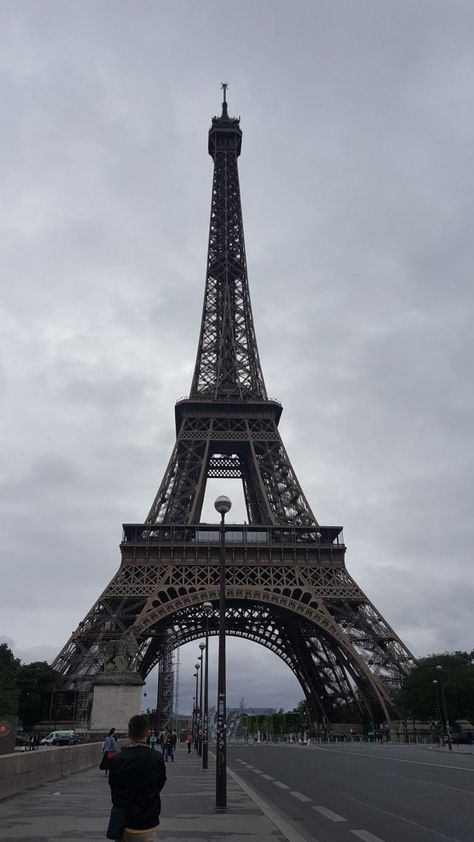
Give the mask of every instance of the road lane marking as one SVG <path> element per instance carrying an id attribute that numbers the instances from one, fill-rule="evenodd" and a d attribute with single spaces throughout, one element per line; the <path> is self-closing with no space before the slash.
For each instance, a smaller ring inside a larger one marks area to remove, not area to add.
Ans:
<path id="1" fill-rule="evenodd" d="M 362 799 L 349 795 L 345 792 L 340 791 L 338 794 L 342 797 L 348 800 L 380 813 L 417 829 L 421 830 L 446 841 L 447 842 L 460 842 L 457 838 L 446 835 L 439 831 L 435 830 L 431 827 L 427 827 L 393 812 L 383 809 Z"/>
<path id="2" fill-rule="evenodd" d="M 255 768 L 253 768 L 254 773 L 261 775 L 263 775 L 264 774 L 262 770 Z"/>
<path id="3" fill-rule="evenodd" d="M 338 814 L 327 808 L 321 805 L 316 805 L 318 806 L 313 806 L 313 809 L 332 821 L 337 822 L 344 822 L 348 820 Z"/>
<path id="4" fill-rule="evenodd" d="M 362 829 L 360 830 L 351 830 L 351 833 L 356 836 L 364 842 L 385 842 L 381 838 L 372 834 Z"/>
<path id="5" fill-rule="evenodd" d="M 434 763 L 422 761 L 413 760 L 383 756 L 381 753 L 376 755 L 363 752 L 359 752 L 353 751 L 347 752 L 336 749 L 321 747 L 321 750 L 330 753 L 334 753 L 345 754 L 346 757 L 351 756 L 362 756 L 377 760 L 381 760 L 391 762 L 395 762 L 433 767 L 439 769 L 453 769 L 472 773 L 474 772 L 474 768 L 461 767 L 449 764 Z"/>
<path id="6" fill-rule="evenodd" d="M 262 778 L 269 781 L 274 781 L 274 778 L 271 776 L 267 774 L 262 774 Z"/>
<path id="7" fill-rule="evenodd" d="M 227 772 L 241 788 L 254 802 L 280 831 L 288 842 L 318 842 L 318 839 L 312 835 L 311 837 L 306 834 L 302 835 L 294 824 L 286 819 L 267 801 L 263 798 L 239 776 L 227 766 Z"/>
<path id="8" fill-rule="evenodd" d="M 280 781 L 273 781 L 274 785 L 282 789 L 288 790 L 290 787 Z"/>
<path id="9" fill-rule="evenodd" d="M 311 798 L 308 797 L 301 793 L 297 791 L 290 791 L 292 792 L 288 793 L 297 799 L 303 802 L 310 802 Z"/>

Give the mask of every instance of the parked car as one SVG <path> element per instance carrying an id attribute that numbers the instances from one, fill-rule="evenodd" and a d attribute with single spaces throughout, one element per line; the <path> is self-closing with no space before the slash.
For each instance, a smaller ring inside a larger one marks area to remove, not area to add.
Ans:
<path id="1" fill-rule="evenodd" d="M 452 728 L 452 741 L 455 743 L 460 743 L 472 745 L 474 741 L 474 725 L 468 720 L 456 720 Z"/>
<path id="2" fill-rule="evenodd" d="M 47 737 L 43 738 L 40 742 L 41 745 L 50 745 L 54 746 L 69 745 L 74 745 L 78 743 L 79 739 L 73 730 L 58 730 L 50 733 Z"/>
<path id="3" fill-rule="evenodd" d="M 452 742 L 458 744 L 468 744 L 472 745 L 474 741 L 473 738 L 473 734 L 472 730 L 467 732 L 460 732 L 452 734 Z"/>

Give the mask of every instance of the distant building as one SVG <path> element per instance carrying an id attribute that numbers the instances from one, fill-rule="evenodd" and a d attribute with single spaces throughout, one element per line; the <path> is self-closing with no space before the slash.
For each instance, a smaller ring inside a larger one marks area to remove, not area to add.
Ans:
<path id="1" fill-rule="evenodd" d="M 251 707 L 243 709 L 242 713 L 249 716 L 267 716 L 272 715 L 276 713 L 276 708 L 249 708 Z"/>

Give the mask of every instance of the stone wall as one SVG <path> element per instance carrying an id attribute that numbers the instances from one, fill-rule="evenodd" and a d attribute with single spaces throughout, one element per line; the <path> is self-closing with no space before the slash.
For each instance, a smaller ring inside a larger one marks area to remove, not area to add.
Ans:
<path id="1" fill-rule="evenodd" d="M 11 754 L 0 756 L 0 798 L 5 798 L 25 790 L 91 767 L 95 765 L 99 766 L 102 754 L 102 741 L 82 745 L 58 747 L 50 747 L 32 752 L 15 752 Z"/>

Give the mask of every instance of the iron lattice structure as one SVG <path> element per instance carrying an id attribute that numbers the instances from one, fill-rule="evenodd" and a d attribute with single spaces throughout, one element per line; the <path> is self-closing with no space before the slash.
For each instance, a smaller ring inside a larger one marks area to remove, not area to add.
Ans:
<path id="1" fill-rule="evenodd" d="M 206 282 L 198 353 L 189 397 L 176 403 L 176 444 L 145 523 L 124 525 L 120 569 L 53 663 L 68 683 L 91 680 L 102 668 L 106 644 L 133 633 L 139 645 L 132 666 L 144 678 L 156 664 L 162 664 L 162 682 L 165 687 L 170 650 L 204 636 L 206 623 L 202 605 L 207 601 L 213 604 L 208 633 L 218 634 L 219 562 L 219 527 L 200 523 L 207 478 L 241 478 L 249 523 L 226 528 L 226 633 L 258 642 L 276 653 L 295 674 L 309 703 L 313 723 L 389 720 L 394 711 L 393 693 L 413 662 L 412 655 L 346 570 L 342 528 L 318 525 L 294 472 L 277 428 L 283 407 L 267 397 L 257 347 L 249 293 L 237 160 L 241 150 L 242 133 L 239 119 L 229 118 L 224 94 L 221 116 L 213 118 L 209 134 L 209 150 L 214 166 Z"/>
<path id="2" fill-rule="evenodd" d="M 166 637 L 167 641 L 161 649 L 158 665 L 157 709 L 157 721 L 158 727 L 161 731 L 173 718 L 173 706 L 175 683 L 175 677 L 172 640 L 171 641 L 169 632 Z"/>

